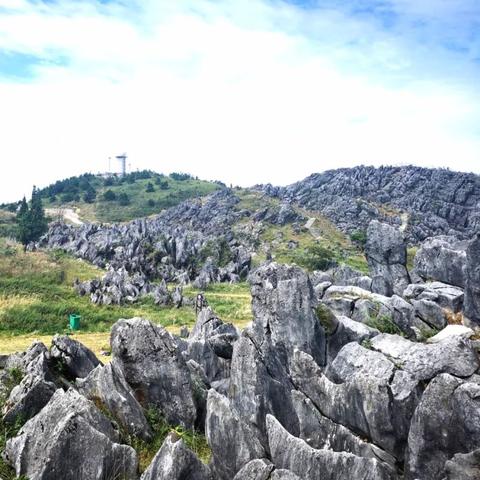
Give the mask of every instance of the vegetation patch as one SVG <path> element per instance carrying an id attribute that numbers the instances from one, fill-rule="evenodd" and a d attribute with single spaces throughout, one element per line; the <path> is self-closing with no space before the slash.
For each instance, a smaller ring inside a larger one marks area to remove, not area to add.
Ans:
<path id="1" fill-rule="evenodd" d="M 0 336 L 4 337 L 29 333 L 45 335 L 66 332 L 68 317 L 72 312 L 81 315 L 81 328 L 83 332 L 107 332 L 119 318 L 143 317 L 163 326 L 177 328 L 183 325 L 193 325 L 195 318 L 193 307 L 160 307 L 155 305 L 152 297 L 143 297 L 136 303 L 129 305 L 93 305 L 88 297 L 79 297 L 71 286 L 76 278 L 82 281 L 101 276 L 104 272 L 82 260 L 76 259 L 62 252 L 24 252 L 17 244 L 9 255 L 0 255 Z M 234 323 L 239 326 L 247 324 L 251 319 L 249 286 L 245 283 L 233 285 L 214 284 L 207 289 L 206 296 L 209 303 L 223 321 Z M 194 288 L 185 289 L 184 294 L 194 296 L 197 292 Z M 0 248 L 5 248 L 5 240 L 0 240 Z"/>

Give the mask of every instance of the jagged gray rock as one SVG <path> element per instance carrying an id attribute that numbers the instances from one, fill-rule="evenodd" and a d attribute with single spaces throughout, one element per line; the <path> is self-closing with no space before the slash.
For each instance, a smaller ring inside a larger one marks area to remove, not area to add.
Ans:
<path id="1" fill-rule="evenodd" d="M 208 394 L 206 426 L 205 431 L 208 443 L 212 450 L 212 469 L 219 480 L 231 480 L 247 464 L 252 460 L 265 457 L 265 451 L 257 438 L 258 434 L 248 425 L 225 397 L 211 389 Z"/>
<path id="2" fill-rule="evenodd" d="M 270 478 L 270 480 L 302 480 L 298 476 L 289 471 L 284 469 L 279 469 L 281 470 L 274 470 Z"/>
<path id="3" fill-rule="evenodd" d="M 452 459 L 448 460 L 445 465 L 445 480 L 478 480 L 480 477 L 480 449 L 479 449 L 467 454 L 455 454 Z"/>
<path id="4" fill-rule="evenodd" d="M 355 343 L 350 343 L 343 348 L 329 367 L 329 378 L 325 375 L 306 353 L 298 352 L 293 360 L 291 369 L 293 381 L 298 389 L 311 399 L 316 408 L 325 416 L 334 422 L 345 426 L 399 459 L 403 458 L 411 418 L 421 395 L 421 387 L 414 382 L 404 383 L 405 372 L 396 370 L 395 364 L 378 352 L 371 351 Z"/>
<path id="5" fill-rule="evenodd" d="M 276 467 L 280 469 L 286 469 L 303 480 L 318 480 L 320 471 L 322 480 L 336 480 L 340 478 L 352 478 L 366 480 L 393 480 L 395 476 L 389 467 L 374 459 L 358 457 L 352 454 L 344 452 L 340 453 L 327 450 L 317 450 L 307 445 L 304 441 L 289 434 L 273 416 L 267 415 L 267 423 L 269 444 L 272 460 Z"/>
<path id="6" fill-rule="evenodd" d="M 288 364 L 288 358 L 294 349 L 298 348 L 310 354 L 320 364 L 325 364 L 325 336 L 314 310 L 317 303 L 309 277 L 300 267 L 269 263 L 260 267 L 252 273 L 249 279 L 252 287 L 252 309 L 254 317 L 253 330 L 257 343 L 261 344 L 267 339 L 284 364 Z"/>
<path id="7" fill-rule="evenodd" d="M 465 304 L 464 313 L 467 318 L 477 324 L 480 324 L 480 234 L 477 234 L 476 238 L 469 243 L 466 253 L 465 284 Z"/>
<path id="8" fill-rule="evenodd" d="M 464 294 L 463 289 L 454 286 L 439 282 L 428 282 L 421 284 L 412 284 L 408 286 L 403 295 L 405 299 L 410 301 L 415 300 L 426 300 L 435 302 L 439 306 L 452 312 L 457 313 L 461 311 L 463 307 Z"/>
<path id="9" fill-rule="evenodd" d="M 185 445 L 179 436 L 174 433 L 170 433 L 165 439 L 160 449 L 155 456 L 147 470 L 141 475 L 141 480 L 213 480 L 211 474 L 210 469 L 200 461 L 196 455 L 189 449 Z"/>
<path id="10" fill-rule="evenodd" d="M 246 464 L 235 476 L 233 480 L 272 480 L 270 475 L 275 466 L 268 460 L 266 459 L 255 459 Z"/>
<path id="11" fill-rule="evenodd" d="M 452 232 L 465 238 L 470 238 L 480 227 L 480 215 L 478 211 L 478 205 L 480 201 L 480 177 L 474 174 L 462 173 L 441 169 L 428 169 L 410 165 L 401 167 L 385 166 L 377 168 L 370 166 L 361 166 L 331 170 L 311 175 L 303 180 L 287 187 L 259 186 L 257 189 L 270 196 L 294 203 L 306 209 L 318 211 L 327 217 L 340 229 L 349 233 L 365 231 L 370 220 L 375 219 L 397 226 L 403 225 L 406 235 L 412 244 L 417 244 L 428 237 L 445 234 Z"/>
<path id="12" fill-rule="evenodd" d="M 407 258 L 406 245 L 402 232 L 390 225 L 373 220 L 369 225 L 367 231 L 367 241 L 365 247 L 365 252 L 369 267 L 372 279 L 371 288 L 373 292 L 389 297 L 396 294 L 401 296 L 406 287 L 410 284 L 410 279 L 406 267 Z"/>
<path id="13" fill-rule="evenodd" d="M 466 253 L 467 245 L 466 241 L 461 241 L 454 237 L 446 235 L 427 239 L 416 253 L 414 261 L 414 270 L 423 280 L 428 281 L 434 280 L 463 288 L 465 284 Z"/>
<path id="14" fill-rule="evenodd" d="M 319 449 L 325 449 L 337 452 L 348 452 L 360 457 L 379 459 L 395 468 L 396 459 L 392 456 L 374 444 L 370 443 L 356 435 L 346 427 L 331 420 L 320 413 L 314 405 L 312 401 L 299 391 L 292 391 L 292 397 L 298 419 L 299 419 L 300 429 L 299 437 L 309 444 L 312 448 Z"/>
<path id="15" fill-rule="evenodd" d="M 137 457 L 133 448 L 118 443 L 118 434 L 112 427 L 111 422 L 100 414 L 93 404 L 74 390 L 67 391 L 57 390 L 47 405 L 33 418 L 26 423 L 15 437 L 7 441 L 4 457 L 14 468 L 17 476 L 23 475 L 35 480 L 46 480 L 57 478 L 68 480 L 101 480 L 118 476 L 130 480 L 137 479 Z"/>
<path id="16" fill-rule="evenodd" d="M 465 381 L 445 373 L 438 376 L 428 385 L 420 403 L 415 412 L 412 422 L 408 440 L 408 452 L 405 467 L 405 476 L 406 480 L 421 478 L 427 480 L 445 477 L 445 462 L 457 453 L 467 453 L 480 448 L 480 377 L 475 376 Z"/>
<path id="17" fill-rule="evenodd" d="M 67 374 L 74 379 L 77 378 L 84 378 L 96 367 L 101 364 L 92 351 L 79 342 L 65 335 L 55 335 L 52 340 L 52 346 L 50 352 L 51 357 L 56 360 L 59 361 Z"/>
<path id="18" fill-rule="evenodd" d="M 132 390 L 124 378 L 123 373 L 114 361 L 104 366 L 98 366 L 84 379 L 78 379 L 76 385 L 79 391 L 90 400 L 108 410 L 120 424 L 128 433 L 141 438 L 146 441 L 151 440 L 152 431 L 146 419 L 141 406 L 136 399 Z"/>
<path id="19" fill-rule="evenodd" d="M 111 342 L 113 361 L 119 367 L 128 383 L 135 393 L 137 399 L 144 408 L 155 407 L 163 414 L 169 423 L 176 425 L 180 424 L 186 428 L 193 428 L 197 417 L 197 407 L 194 396 L 194 390 L 189 369 L 172 336 L 162 327 L 140 318 L 136 318 L 128 320 L 118 320 L 111 329 Z"/>

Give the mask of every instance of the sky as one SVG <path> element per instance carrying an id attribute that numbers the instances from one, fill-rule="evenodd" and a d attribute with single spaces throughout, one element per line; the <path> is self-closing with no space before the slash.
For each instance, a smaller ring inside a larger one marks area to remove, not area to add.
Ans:
<path id="1" fill-rule="evenodd" d="M 289 184 L 322 170 L 359 165 L 397 165 L 412 164 L 480 173 L 480 2 L 476 0 L 243 0 L 0 0 L 0 202 L 12 201 L 29 194 L 33 185 L 42 186 L 77 173 L 107 171 L 110 158 L 126 151 L 130 170 L 147 168 L 164 173 L 179 171 L 230 184 L 247 186 L 258 183 Z"/>

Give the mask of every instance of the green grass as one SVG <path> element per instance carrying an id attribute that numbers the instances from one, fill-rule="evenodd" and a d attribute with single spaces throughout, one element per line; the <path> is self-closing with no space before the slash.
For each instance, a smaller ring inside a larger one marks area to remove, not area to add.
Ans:
<path id="1" fill-rule="evenodd" d="M 45 208 L 57 208 L 66 207 L 79 209 L 79 214 L 82 219 L 109 223 L 129 221 L 137 218 L 159 213 L 164 209 L 177 205 L 186 199 L 205 196 L 221 188 L 218 184 L 193 178 L 186 180 L 175 180 L 169 177 L 158 174 L 152 174 L 152 178 L 136 180 L 134 184 L 126 182 L 109 186 L 105 186 L 102 181 L 94 182 L 97 197 L 93 204 L 89 204 L 82 201 L 63 203 L 60 195 L 53 203 L 47 198 L 43 200 Z M 112 190 L 117 197 L 123 193 L 127 194 L 130 201 L 129 205 L 120 205 L 118 200 L 110 201 L 105 201 L 102 196 L 106 190 Z M 168 184 L 168 189 L 162 189 L 155 182 L 157 178 Z M 154 191 L 150 193 L 146 191 L 149 183 L 153 183 Z"/>
<path id="2" fill-rule="evenodd" d="M 287 264 L 295 263 L 309 270 L 311 269 L 309 263 L 304 261 L 305 252 L 311 250 L 316 245 L 331 251 L 333 260 L 340 264 L 345 264 L 367 274 L 368 270 L 368 266 L 365 258 L 361 251 L 340 231 L 327 220 L 316 214 L 309 213 L 310 214 L 305 216 L 315 217 L 318 233 L 317 239 L 310 231 L 305 228 L 301 228 L 297 233 L 290 224 L 282 226 L 267 225 L 261 235 L 261 241 L 270 245 L 270 250 L 275 261 Z M 261 253 L 255 257 L 255 263 L 258 264 L 265 260 L 265 256 Z M 290 249 L 287 244 L 291 241 L 297 242 L 298 246 L 297 248 Z"/>
<path id="3" fill-rule="evenodd" d="M 191 449 L 203 463 L 207 464 L 211 457 L 211 451 L 207 443 L 205 436 L 196 431 L 184 429 L 180 427 L 176 427 L 169 425 L 156 409 L 151 408 L 145 412 L 147 420 L 153 432 L 153 438 L 150 442 L 146 442 L 138 438 L 133 438 L 128 442 L 137 452 L 139 459 L 139 467 L 140 473 L 143 473 L 150 464 L 169 433 L 173 432 L 183 440 L 187 447 Z"/>
<path id="4" fill-rule="evenodd" d="M 74 259 L 64 254 L 37 252 L 24 252 L 17 246 L 8 245 L 4 240 L 0 240 L 0 252 L 9 249 L 10 255 L 0 255 L 0 335 L 24 334 L 28 333 L 51 334 L 63 332 L 66 328 L 69 314 L 76 313 L 82 315 L 82 331 L 95 332 L 105 332 L 120 318 L 143 317 L 166 327 L 173 327 L 193 324 L 195 319 L 193 307 L 177 308 L 156 306 L 151 297 L 144 297 L 134 304 L 121 306 L 116 305 L 106 306 L 94 306 L 88 297 L 79 297 L 72 288 L 73 279 L 87 280 L 103 275 L 102 271 L 81 260 Z M 248 323 L 251 319 L 249 286 L 243 283 L 231 286 L 214 285 L 209 288 L 206 297 L 212 307 L 223 320 L 241 325 Z M 193 296 L 197 292 L 191 289 L 184 292 Z"/>
<path id="5" fill-rule="evenodd" d="M 15 237 L 17 230 L 16 221 L 16 217 L 14 213 L 4 210 L 0 209 L 0 237 Z"/>

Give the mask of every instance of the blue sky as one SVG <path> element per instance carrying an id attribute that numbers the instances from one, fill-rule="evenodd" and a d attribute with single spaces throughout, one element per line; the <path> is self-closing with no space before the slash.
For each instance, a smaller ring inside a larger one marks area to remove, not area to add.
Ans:
<path id="1" fill-rule="evenodd" d="M 4 173 L 0 178 L 0 202 L 15 199 L 30 191 L 32 184 L 42 185 L 67 175 L 107 169 L 108 157 L 127 150 L 133 168 L 150 168 L 165 172 L 180 170 L 229 183 L 248 185 L 261 182 L 288 184 L 316 171 L 360 164 L 417 164 L 480 172 L 480 3 L 476 0 L 247 0 L 52 1 L 0 0 L 0 127 Z"/>

